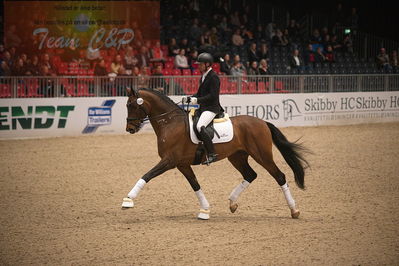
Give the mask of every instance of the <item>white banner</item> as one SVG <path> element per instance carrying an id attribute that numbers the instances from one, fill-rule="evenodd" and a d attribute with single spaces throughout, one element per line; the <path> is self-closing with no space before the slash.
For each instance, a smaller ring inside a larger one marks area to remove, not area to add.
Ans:
<path id="1" fill-rule="evenodd" d="M 84 134 L 94 134 L 115 133 L 120 134 L 125 132 L 126 120 L 126 97 L 113 97 L 105 98 L 46 98 L 24 99 L 0 99 L 0 138 L 48 137 L 63 136 L 74 136 Z"/>
<path id="2" fill-rule="evenodd" d="M 272 94 L 250 95 L 221 95 L 221 103 L 225 110 L 230 116 L 245 115 L 251 115 L 270 122 L 280 127 L 297 126 L 338 125 L 364 123 L 389 122 L 399 121 L 399 92 L 359 92 L 357 93 L 323 93 L 301 94 Z M 50 137 L 63 136 L 72 136 L 92 134 L 127 134 L 125 130 L 127 113 L 126 106 L 127 97 L 106 97 L 102 98 L 55 98 L 21 99 L 0 99 L 0 138 Z M 142 131 L 153 130 L 148 123 L 143 127 Z M 182 96 L 171 96 L 172 100 L 179 102 Z"/>

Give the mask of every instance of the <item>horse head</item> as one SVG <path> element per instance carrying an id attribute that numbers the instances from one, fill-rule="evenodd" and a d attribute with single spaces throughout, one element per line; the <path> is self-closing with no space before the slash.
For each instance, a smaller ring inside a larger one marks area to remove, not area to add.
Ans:
<path id="1" fill-rule="evenodd" d="M 127 104 L 127 116 L 128 114 L 127 120 L 126 131 L 132 134 L 133 134 L 137 132 L 141 129 L 143 122 L 148 119 L 149 114 L 144 104 L 144 99 L 140 96 L 139 92 L 134 89 L 132 89 L 128 87 L 126 89 L 128 97 Z"/>

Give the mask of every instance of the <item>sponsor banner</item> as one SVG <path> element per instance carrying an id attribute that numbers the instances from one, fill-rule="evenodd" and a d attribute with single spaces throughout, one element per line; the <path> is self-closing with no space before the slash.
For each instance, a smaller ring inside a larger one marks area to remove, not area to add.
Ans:
<path id="1" fill-rule="evenodd" d="M 126 108 L 127 97 L 116 97 L 112 98 L 52 98 L 30 99 L 0 99 L 0 138 L 50 137 L 61 136 L 74 136 L 84 134 L 96 134 L 115 133 L 120 134 L 125 132 L 126 120 L 127 113 Z"/>
<path id="2" fill-rule="evenodd" d="M 279 127 L 302 126 L 337 125 L 399 121 L 399 92 L 359 92 L 357 93 L 323 93 L 301 94 L 273 94 L 251 95 L 221 95 L 221 103 L 225 110 L 230 116 L 245 115 L 254 116 L 272 123 Z M 102 98 L 52 98 L 30 99 L 0 99 L 0 139 L 11 138 L 40 137 L 73 136 L 91 134 L 128 134 L 125 130 L 127 113 L 126 106 L 127 97 L 106 97 Z M 141 131 L 144 132 L 153 130 L 151 126 L 147 121 Z M 182 96 L 171 96 L 173 101 L 180 103 Z"/>

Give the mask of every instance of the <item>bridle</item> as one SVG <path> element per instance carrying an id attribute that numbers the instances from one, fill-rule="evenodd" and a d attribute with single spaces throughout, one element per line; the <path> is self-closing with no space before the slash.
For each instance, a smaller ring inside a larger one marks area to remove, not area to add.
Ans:
<path id="1" fill-rule="evenodd" d="M 137 98 L 137 100 L 136 100 L 139 110 L 143 112 L 144 113 L 144 117 L 140 118 L 141 117 L 128 117 L 126 118 L 127 122 L 133 121 L 137 121 L 138 120 L 140 122 L 138 126 L 139 126 L 146 121 L 150 121 L 164 116 L 174 112 L 178 110 L 177 108 L 161 114 L 154 116 L 150 116 L 150 115 L 144 107 L 144 103 L 142 98 L 140 96 L 139 92 L 135 90 L 133 90 L 134 92 L 134 96 L 138 97 Z M 130 103 L 129 102 L 127 105 L 128 109 L 130 105 Z M 139 104 L 139 100 L 140 98 L 142 102 L 140 103 Z"/>

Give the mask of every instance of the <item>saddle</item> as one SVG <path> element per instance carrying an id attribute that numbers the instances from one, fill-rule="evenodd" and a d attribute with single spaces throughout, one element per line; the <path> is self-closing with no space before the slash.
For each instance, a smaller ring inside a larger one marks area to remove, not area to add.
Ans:
<path id="1" fill-rule="evenodd" d="M 220 136 L 216 130 L 215 131 L 214 123 L 221 123 L 226 121 L 229 120 L 229 115 L 223 112 L 219 112 L 215 117 L 208 125 L 205 129 L 205 130 L 210 137 L 212 139 L 213 139 L 215 134 L 220 140 Z M 188 114 L 192 116 L 193 126 L 193 128 L 194 132 L 198 139 L 202 141 L 202 139 L 197 129 L 197 125 L 200 117 L 200 113 L 198 109 L 192 109 L 190 110 L 190 114 Z"/>

